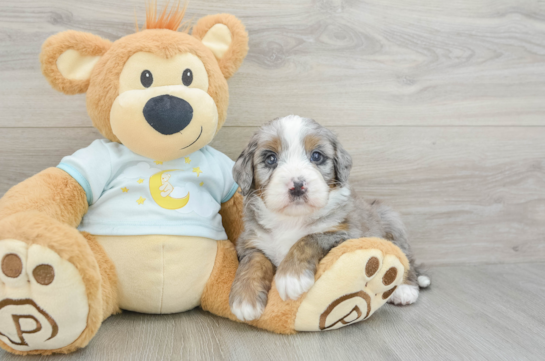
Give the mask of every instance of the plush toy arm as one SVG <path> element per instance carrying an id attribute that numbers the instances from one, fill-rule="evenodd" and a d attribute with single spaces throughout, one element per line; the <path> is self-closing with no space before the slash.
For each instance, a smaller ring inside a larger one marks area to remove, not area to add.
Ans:
<path id="1" fill-rule="evenodd" d="M 230 200 L 222 204 L 221 208 L 219 213 L 222 217 L 223 226 L 227 234 L 229 240 L 235 244 L 237 241 L 242 231 L 244 226 L 243 221 L 243 197 L 238 189 L 237 191 Z"/>
<path id="2" fill-rule="evenodd" d="M 87 212 L 88 206 L 85 192 L 78 182 L 68 174 L 62 170 L 57 168 L 49 168 L 12 187 L 0 200 L 0 219 L 3 219 L 14 214 L 31 210 L 40 212 L 59 221 L 74 227 L 78 226 L 84 214 Z"/>

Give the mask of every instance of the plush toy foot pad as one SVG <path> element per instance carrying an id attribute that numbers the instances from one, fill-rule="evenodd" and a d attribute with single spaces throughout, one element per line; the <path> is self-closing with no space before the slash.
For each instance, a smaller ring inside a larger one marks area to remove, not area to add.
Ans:
<path id="1" fill-rule="evenodd" d="M 73 265 L 48 248 L 35 244 L 31 245 L 17 240 L 1 240 L 0 245 L 0 341 L 17 351 L 50 350 L 62 348 L 74 342 L 86 328 L 89 309 L 85 286 L 79 273 Z"/>
<path id="2" fill-rule="evenodd" d="M 352 244 L 338 246 L 337 254 L 328 255 L 321 263 L 322 268 L 318 270 L 316 282 L 307 294 L 299 307 L 295 321 L 295 331 L 321 331 L 335 329 L 367 319 L 388 300 L 398 285 L 403 282 L 405 272 L 408 265 L 406 258 L 397 247 L 386 241 L 378 239 L 367 239 L 374 248 L 366 248 L 365 244 L 358 246 L 358 240 L 351 240 Z"/>

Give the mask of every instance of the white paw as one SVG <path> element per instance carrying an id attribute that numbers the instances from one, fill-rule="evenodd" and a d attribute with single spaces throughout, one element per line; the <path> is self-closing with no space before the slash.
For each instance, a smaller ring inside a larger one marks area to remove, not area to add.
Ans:
<path id="1" fill-rule="evenodd" d="M 241 321 L 251 321 L 260 318 L 264 310 L 264 308 L 261 304 L 257 303 L 254 306 L 245 301 L 239 302 L 241 301 L 235 301 L 231 308 L 231 312 Z"/>
<path id="2" fill-rule="evenodd" d="M 388 301 L 390 303 L 397 305 L 407 305 L 415 303 L 418 298 L 419 294 L 419 288 L 418 286 L 402 284 L 398 286 Z"/>
<path id="3" fill-rule="evenodd" d="M 420 275 L 422 276 L 418 276 L 417 280 L 418 284 L 421 288 L 427 288 L 431 283 L 431 281 L 429 277 L 424 275 Z"/>
<path id="4" fill-rule="evenodd" d="M 288 299 L 296 300 L 304 293 L 308 291 L 314 284 L 314 274 L 310 271 L 305 271 L 304 273 L 298 276 L 288 274 L 284 276 L 275 276 L 276 286 L 278 291 L 281 298 L 285 301 Z"/>
<path id="5" fill-rule="evenodd" d="M 48 248 L 36 244 L 29 246 L 25 243 L 17 240 L 2 240 L 0 246 L 0 340 L 17 351 L 50 350 L 61 348 L 74 342 L 86 328 L 89 309 L 85 286 L 79 273 L 73 264 L 60 258 L 58 254 Z"/>

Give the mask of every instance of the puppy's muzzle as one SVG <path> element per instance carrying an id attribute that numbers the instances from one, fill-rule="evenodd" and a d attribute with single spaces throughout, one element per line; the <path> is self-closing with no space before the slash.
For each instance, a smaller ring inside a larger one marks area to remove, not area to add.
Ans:
<path id="1" fill-rule="evenodd" d="M 193 109 L 189 103 L 183 99 L 170 95 L 161 95 L 148 100 L 143 110 L 143 115 L 146 120 L 155 130 L 164 135 L 169 135 L 177 133 L 186 128 L 190 123 L 193 117 Z"/>

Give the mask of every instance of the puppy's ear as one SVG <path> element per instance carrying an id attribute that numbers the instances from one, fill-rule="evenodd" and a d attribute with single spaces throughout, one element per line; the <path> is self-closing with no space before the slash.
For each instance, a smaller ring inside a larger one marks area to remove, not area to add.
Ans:
<path id="1" fill-rule="evenodd" d="M 212 51 L 218 62 L 221 70 L 226 79 L 230 78 L 239 68 L 247 54 L 248 50 L 248 35 L 242 22 L 232 15 L 228 14 L 218 14 L 206 16 L 200 19 L 194 27 L 192 33 L 193 36 L 202 41 L 203 44 Z"/>
<path id="2" fill-rule="evenodd" d="M 348 180 L 352 166 L 352 159 L 350 155 L 343 147 L 336 136 L 334 142 L 335 149 L 334 166 L 337 180 L 340 186 L 345 186 Z"/>
<path id="3" fill-rule="evenodd" d="M 254 171 L 253 160 L 255 152 L 257 148 L 257 137 L 255 134 L 250 141 L 247 147 L 243 150 L 241 154 L 238 158 L 233 168 L 233 177 L 235 181 L 241 189 L 242 195 L 247 196 L 254 187 Z"/>
<path id="4" fill-rule="evenodd" d="M 93 34 L 75 31 L 66 31 L 52 36 L 47 39 L 43 45 L 40 57 L 42 72 L 53 88 L 66 94 L 74 94 L 86 92 L 90 81 L 91 73 L 95 65 L 111 46 L 111 42 Z"/>

